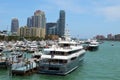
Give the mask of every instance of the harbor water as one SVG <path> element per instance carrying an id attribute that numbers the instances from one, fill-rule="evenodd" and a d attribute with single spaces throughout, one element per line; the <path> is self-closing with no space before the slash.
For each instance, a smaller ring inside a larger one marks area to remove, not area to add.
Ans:
<path id="1" fill-rule="evenodd" d="M 40 74 L 33 74 L 25 76 L 9 76 L 9 71 L 8 71 L 5 69 L 0 69 L 0 80 L 120 80 L 120 42 L 106 41 L 102 44 L 100 44 L 99 49 L 96 51 L 87 51 L 85 56 L 84 59 L 84 60 L 76 70 L 69 74 L 65 76 L 52 75 Z"/>

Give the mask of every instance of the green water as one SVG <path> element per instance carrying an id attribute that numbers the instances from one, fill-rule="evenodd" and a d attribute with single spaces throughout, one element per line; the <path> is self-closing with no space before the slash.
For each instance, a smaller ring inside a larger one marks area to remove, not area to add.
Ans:
<path id="1" fill-rule="evenodd" d="M 3 69 L 0 69 L 0 80 L 120 80 L 120 42 L 105 42 L 99 46 L 99 50 L 92 52 L 86 52 L 85 58 L 83 62 L 78 69 L 77 69 L 71 73 L 65 76 L 49 75 L 38 74 L 34 74 L 29 76 L 17 76 L 9 77 L 8 75 L 8 71 Z M 111 44 L 114 44 L 114 46 L 111 46 Z"/>

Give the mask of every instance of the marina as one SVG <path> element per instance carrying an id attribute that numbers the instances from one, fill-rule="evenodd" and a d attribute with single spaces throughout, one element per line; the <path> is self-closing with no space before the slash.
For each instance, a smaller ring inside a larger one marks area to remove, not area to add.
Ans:
<path id="1" fill-rule="evenodd" d="M 57 41 L 53 41 L 50 46 L 45 40 L 44 42 L 47 44 L 43 46 L 47 46 L 49 45 L 49 47 L 43 47 L 40 51 L 38 46 L 40 46 L 37 41 L 21 41 L 11 42 L 15 44 L 11 44 L 11 45 L 12 51 L 9 52 L 9 49 L 8 52 L 5 48 L 5 51 L 4 48 L 2 53 L 4 54 L 4 52 L 7 51 L 7 55 L 4 61 L 9 68 L 11 74 L 13 75 L 17 75 L 17 74 L 21 75 L 25 75 L 31 73 L 35 68 L 37 73 L 54 74 L 61 75 L 66 75 L 71 72 L 78 68 L 81 61 L 85 60 L 84 59 L 85 52 L 86 52 L 81 44 L 76 41 L 71 39 L 70 35 L 68 30 L 67 29 L 63 38 L 59 38 L 59 40 Z M 28 50 L 27 51 L 23 51 L 23 49 L 21 49 L 23 46 L 24 44 L 24 48 Z M 2 42 L 0 43 L 7 44 L 6 48 L 10 44 L 6 42 L 4 43 Z M 26 57 L 27 54 L 31 55 L 31 57 Z M 31 52 L 32 50 L 32 54 Z"/>
<path id="2" fill-rule="evenodd" d="M 119 76 L 120 65 L 119 60 L 120 60 L 119 56 L 120 42 L 109 41 L 105 41 L 104 43 L 99 46 L 99 50 L 95 51 L 87 51 L 85 55 L 85 59 L 84 60 L 76 70 L 69 74 L 65 76 L 52 75 L 40 74 L 35 73 L 29 76 L 30 75 L 26 76 L 15 76 L 9 77 L 8 72 L 9 71 L 5 69 L 1 69 L 0 74 L 0 79 L 5 80 L 9 80 L 11 78 L 13 80 L 19 80 L 23 79 L 28 80 L 34 80 L 34 79 L 38 80 L 42 79 L 40 80 L 57 80 L 55 79 L 59 80 L 63 79 L 61 80 L 119 80 L 120 77 Z M 114 46 L 111 46 L 111 43 L 114 43 Z"/>
<path id="3" fill-rule="evenodd" d="M 119 28 L 120 16 L 120 0 L 94 0 L 90 1 L 80 0 L 40 0 L 25 0 L 1 0 L 0 3 L 1 6 L 0 11 L 0 51 L 0 80 L 120 80 L 120 32 Z"/>

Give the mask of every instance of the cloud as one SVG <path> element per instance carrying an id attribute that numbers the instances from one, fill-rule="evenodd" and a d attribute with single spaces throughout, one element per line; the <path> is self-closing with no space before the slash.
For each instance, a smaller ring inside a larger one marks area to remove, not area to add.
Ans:
<path id="1" fill-rule="evenodd" d="M 64 9 L 65 11 L 70 12 L 76 14 L 82 14 L 95 15 L 103 17 L 107 20 L 116 20 L 120 19 L 120 5 L 119 7 L 120 3 L 120 0 L 113 0 L 115 1 L 111 0 L 106 0 L 94 1 L 96 0 L 89 1 L 85 2 L 87 1 L 77 0 L 47 0 L 46 2 L 50 5 L 46 7 L 49 7 L 54 10 L 60 9 Z"/>
<path id="2" fill-rule="evenodd" d="M 120 20 L 120 0 L 106 0 L 102 1 L 104 0 L 96 1 L 92 0 L 94 1 L 90 1 L 92 2 L 88 4 L 90 5 L 86 8 L 87 12 L 88 13 L 92 15 L 98 16 L 103 18 L 108 21 L 113 21 Z"/>
<path id="3" fill-rule="evenodd" d="M 104 16 L 106 19 L 111 20 L 116 20 L 120 19 L 120 6 L 108 6 L 106 7 L 98 8 L 97 11 L 100 15 Z"/>
<path id="4" fill-rule="evenodd" d="M 53 8 L 57 8 L 62 9 L 69 11 L 73 13 L 80 14 L 84 12 L 85 10 L 80 6 L 81 5 L 76 2 L 77 1 L 70 0 L 50 0 L 49 2 L 53 4 L 53 6 L 57 6 Z"/>

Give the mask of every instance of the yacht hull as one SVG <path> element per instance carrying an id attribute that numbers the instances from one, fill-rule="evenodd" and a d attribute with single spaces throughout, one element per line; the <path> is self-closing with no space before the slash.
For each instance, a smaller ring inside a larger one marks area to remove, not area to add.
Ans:
<path id="1" fill-rule="evenodd" d="M 78 68 L 80 63 L 83 61 L 84 57 L 84 53 L 85 54 L 84 52 L 82 55 L 78 57 L 74 60 L 66 64 L 49 64 L 51 63 L 48 64 L 44 63 L 40 63 L 39 73 L 38 71 L 38 73 L 50 74 L 59 75 L 65 75 L 73 71 L 77 68 Z"/>
<path id="2" fill-rule="evenodd" d="M 94 51 L 98 50 L 98 46 L 88 46 L 88 50 L 90 51 Z"/>

